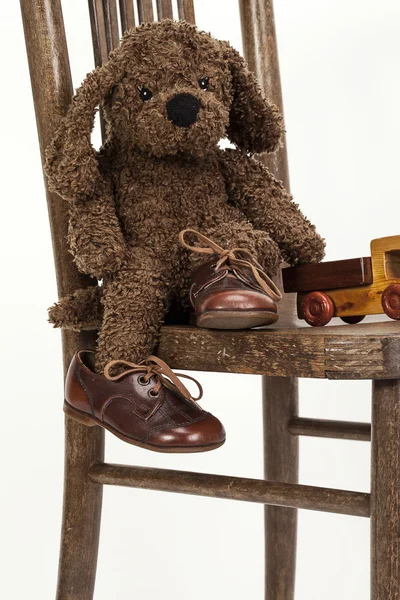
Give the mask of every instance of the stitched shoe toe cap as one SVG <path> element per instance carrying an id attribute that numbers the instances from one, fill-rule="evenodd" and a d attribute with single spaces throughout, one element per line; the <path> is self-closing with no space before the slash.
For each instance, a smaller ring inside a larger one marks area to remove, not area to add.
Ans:
<path id="1" fill-rule="evenodd" d="M 161 429 L 153 430 L 147 438 L 147 442 L 153 445 L 174 448 L 202 448 L 207 449 L 207 446 L 213 447 L 224 443 L 226 436 L 225 430 L 222 424 L 217 418 L 207 412 L 204 418 L 186 425 L 176 426 L 167 426 Z"/>

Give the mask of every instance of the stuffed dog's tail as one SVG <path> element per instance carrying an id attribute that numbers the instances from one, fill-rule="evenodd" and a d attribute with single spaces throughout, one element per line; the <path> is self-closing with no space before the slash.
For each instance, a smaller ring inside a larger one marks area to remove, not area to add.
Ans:
<path id="1" fill-rule="evenodd" d="M 77 331 L 88 330 L 95 330 L 100 328 L 103 315 L 103 308 L 101 302 L 102 292 L 102 288 L 98 286 L 92 286 L 84 289 L 79 289 L 72 294 L 65 297 L 48 309 L 49 321 L 54 327 Z"/>

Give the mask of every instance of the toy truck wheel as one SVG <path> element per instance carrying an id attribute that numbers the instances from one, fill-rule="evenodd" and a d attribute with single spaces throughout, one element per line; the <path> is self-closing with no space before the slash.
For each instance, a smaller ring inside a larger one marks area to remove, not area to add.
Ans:
<path id="1" fill-rule="evenodd" d="M 390 284 L 384 291 L 382 297 L 382 306 L 385 314 L 391 318 L 396 320 L 400 320 L 400 284 Z"/>
<path id="2" fill-rule="evenodd" d="M 308 324 L 312 326 L 323 326 L 329 323 L 334 313 L 334 305 L 330 297 L 326 294 L 322 292 L 312 292 L 307 295 L 303 301 L 302 306 L 303 317 Z"/>
<path id="3" fill-rule="evenodd" d="M 360 316 L 355 316 L 341 317 L 341 320 L 346 323 L 349 324 L 357 324 L 361 322 L 365 317 L 365 315 L 358 315 Z"/>

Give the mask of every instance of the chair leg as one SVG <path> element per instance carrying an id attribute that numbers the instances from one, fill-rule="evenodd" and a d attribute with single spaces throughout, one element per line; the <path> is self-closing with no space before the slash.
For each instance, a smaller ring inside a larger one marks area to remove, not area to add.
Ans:
<path id="1" fill-rule="evenodd" d="M 400 380 L 382 380 L 373 382 L 372 414 L 372 456 L 371 479 L 371 600 L 400 600 L 400 594 Z"/>
<path id="2" fill-rule="evenodd" d="M 94 484 L 89 481 L 88 474 L 89 468 L 94 462 L 104 462 L 104 431 L 99 427 L 88 427 L 81 425 L 70 419 L 66 418 L 65 427 L 65 467 L 64 500 L 57 596 L 57 600 L 92 600 L 94 591 L 101 515 L 102 497 L 102 485 Z"/>
<path id="3" fill-rule="evenodd" d="M 297 416 L 298 406 L 298 390 L 297 379 L 293 378 L 273 377 L 263 377 L 264 450 L 264 461 L 265 479 L 293 483 L 298 483 L 298 437 L 290 434 L 288 430 L 288 422 L 292 417 Z M 294 600 L 297 532 L 297 510 L 270 506 L 265 506 L 265 528 L 266 592 L 265 596 L 266 600 Z"/>

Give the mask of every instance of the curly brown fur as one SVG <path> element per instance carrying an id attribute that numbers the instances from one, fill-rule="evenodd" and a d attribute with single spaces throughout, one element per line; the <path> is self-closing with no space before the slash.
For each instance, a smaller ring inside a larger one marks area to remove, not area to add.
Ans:
<path id="1" fill-rule="evenodd" d="M 323 240 L 317 233 L 315 227 L 303 214 L 281 182 L 275 179 L 265 166 L 236 150 L 227 149 L 221 153 L 220 158 L 221 167 L 227 186 L 227 192 L 231 202 L 242 211 L 254 226 L 268 232 L 279 247 L 282 257 L 288 264 L 293 265 L 300 263 L 313 263 L 321 261 L 325 253 L 325 246 Z"/>
<path id="2" fill-rule="evenodd" d="M 52 189 L 69 201 L 70 215 L 69 242 L 79 270 L 103 280 L 101 303 L 104 313 L 99 334 L 97 368 L 100 372 L 109 359 L 141 360 L 154 349 L 163 319 L 171 303 L 186 304 L 189 280 L 194 261 L 178 244 L 178 233 L 182 228 L 195 228 L 225 247 L 240 246 L 249 248 L 270 274 L 276 273 L 283 256 L 289 263 L 318 261 L 323 255 L 323 242 L 281 184 L 247 153 L 273 151 L 279 144 L 284 125 L 278 110 L 264 98 L 253 75 L 249 73 L 243 60 L 227 43 L 218 41 L 185 22 L 163 21 L 128 31 L 106 65 L 89 74 L 79 90 L 47 153 L 46 170 Z M 85 318 L 93 324 L 98 315 L 98 298 L 93 307 L 77 292 L 51 309 L 51 321 L 57 325 L 85 327 Z M 173 122 L 167 104 L 180 93 L 200 108 L 191 126 L 179 126 Z M 90 137 L 97 105 L 103 106 L 107 127 L 107 142 L 98 154 L 91 146 Z M 232 151 L 220 151 L 217 144 L 225 134 L 238 147 Z M 198 82 L 208 77 L 208 89 L 203 89 Z"/>
<path id="3" fill-rule="evenodd" d="M 100 328 L 103 320 L 103 310 L 101 302 L 102 290 L 101 286 L 92 286 L 87 288 L 78 290 L 74 293 L 64 297 L 57 303 L 48 309 L 49 321 L 54 327 L 63 328 L 76 331 L 87 330 L 95 330 Z"/>

